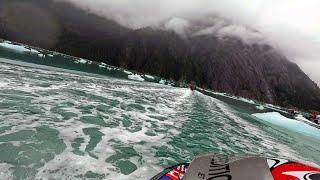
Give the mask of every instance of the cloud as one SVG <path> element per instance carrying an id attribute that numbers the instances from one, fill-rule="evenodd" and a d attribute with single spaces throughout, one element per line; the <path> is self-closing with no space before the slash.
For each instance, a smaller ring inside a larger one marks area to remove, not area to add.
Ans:
<path id="1" fill-rule="evenodd" d="M 188 29 L 190 25 L 188 21 L 184 19 L 180 18 L 173 18 L 171 19 L 167 22 L 166 22 L 164 26 L 166 30 L 171 30 L 184 37 L 187 35 L 187 29 Z"/>
<path id="2" fill-rule="evenodd" d="M 134 29 L 146 26 L 161 26 L 165 22 L 165 28 L 170 29 L 180 34 L 186 34 L 186 29 L 190 28 L 190 22 L 196 20 L 210 20 L 209 15 L 219 16 L 233 23 L 231 26 L 226 26 L 222 21 L 210 26 L 198 30 L 195 35 L 214 32 L 220 35 L 234 35 L 239 37 L 249 44 L 255 41 L 260 42 L 264 39 L 272 45 L 280 50 L 291 60 L 297 63 L 314 79 L 319 82 L 320 71 L 314 71 L 315 67 L 306 64 L 319 64 L 320 58 L 320 25 L 319 21 L 320 17 L 320 0 L 308 0 L 304 1 L 298 0 L 219 0 L 94 0 L 63 0 L 68 1 L 81 8 L 89 11 L 98 15 L 112 19 L 123 25 Z"/>
<path id="3" fill-rule="evenodd" d="M 193 36 L 197 36 L 214 34 L 219 37 L 234 36 L 240 38 L 244 43 L 249 44 L 257 43 L 262 44 L 268 43 L 266 37 L 265 37 L 259 32 L 255 30 L 242 25 L 237 24 L 233 23 L 229 23 L 225 21 L 222 19 L 216 19 L 213 23 L 214 25 L 202 29 L 194 33 L 193 32 Z"/>

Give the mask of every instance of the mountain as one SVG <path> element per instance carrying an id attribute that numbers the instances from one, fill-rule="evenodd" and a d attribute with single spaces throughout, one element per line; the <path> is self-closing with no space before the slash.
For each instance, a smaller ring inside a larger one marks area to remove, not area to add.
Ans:
<path id="1" fill-rule="evenodd" d="M 213 34 L 205 34 L 184 38 L 173 31 L 149 27 L 133 30 L 122 26 L 113 21 L 95 15 L 79 9 L 67 3 L 59 1 L 17 0 L 0 0 L 0 38 L 40 47 L 79 57 L 100 61 L 116 66 L 151 74 L 178 81 L 196 81 L 199 86 L 244 97 L 251 98 L 264 102 L 290 107 L 298 107 L 304 109 L 313 109 L 320 110 L 320 89 L 296 64 L 290 61 L 283 55 L 269 45 L 244 43 L 241 39 L 231 36 L 220 37 Z"/>

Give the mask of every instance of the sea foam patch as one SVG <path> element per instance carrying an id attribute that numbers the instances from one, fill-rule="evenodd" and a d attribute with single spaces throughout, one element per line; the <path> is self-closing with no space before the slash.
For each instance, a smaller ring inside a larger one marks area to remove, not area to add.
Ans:
<path id="1" fill-rule="evenodd" d="M 216 104 L 216 105 L 223 113 L 228 118 L 223 120 L 228 120 L 224 124 L 224 129 L 228 129 L 225 133 L 234 132 L 229 136 L 236 145 L 240 147 L 248 153 L 252 153 L 272 156 L 273 152 L 278 152 L 282 157 L 286 157 L 290 159 L 296 159 L 300 156 L 296 152 L 289 147 L 280 143 L 276 143 L 276 139 L 274 137 L 270 136 L 264 132 L 258 127 L 248 122 L 242 118 L 237 115 L 233 110 L 224 103 L 219 100 L 212 98 L 208 97 L 211 101 L 211 102 Z M 253 141 L 258 140 L 258 143 Z"/>
<path id="2" fill-rule="evenodd" d="M 6 130 L 2 135 L 8 135 L 27 130 L 33 132 L 38 127 L 44 125 L 56 130 L 66 146 L 64 151 L 56 155 L 49 161 L 42 164 L 33 178 L 51 178 L 55 177 L 68 178 L 110 178 L 116 176 L 122 179 L 129 179 L 141 177 L 149 178 L 155 173 L 161 169 L 155 156 L 157 146 L 165 145 L 171 138 L 179 133 L 179 129 L 183 123 L 184 119 L 180 117 L 175 117 L 180 105 L 190 97 L 190 90 L 167 87 L 163 90 L 163 85 L 123 80 L 83 76 L 66 72 L 60 72 L 15 66 L 5 65 L 5 76 L 0 77 L 7 80 L 9 84 L 3 84 L 2 92 L 6 98 L 15 97 L 14 102 L 18 105 L 12 106 L 12 110 L 0 111 L 3 119 L 12 119 L 5 123 L 13 128 Z M 124 164 L 129 164 L 130 170 L 124 169 Z M 18 140 L 11 143 L 22 146 Z"/>

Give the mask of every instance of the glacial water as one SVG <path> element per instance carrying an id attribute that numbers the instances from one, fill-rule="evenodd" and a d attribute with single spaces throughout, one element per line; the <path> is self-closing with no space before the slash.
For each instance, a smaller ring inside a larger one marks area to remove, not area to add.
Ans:
<path id="1" fill-rule="evenodd" d="M 210 153 L 240 155 L 251 154 L 265 156 L 286 158 L 313 164 L 320 164 L 320 140 L 318 136 L 305 136 L 303 132 L 285 128 L 285 125 L 277 126 L 276 120 L 268 121 L 252 115 L 252 110 L 247 111 L 236 100 L 226 101 L 208 96 L 196 91 L 192 92 L 186 88 L 181 88 L 150 82 L 140 82 L 138 77 L 133 80 L 54 68 L 12 61 L 7 59 L 1 59 L 0 66 L 0 179 L 148 179 L 166 167 L 179 163 L 191 161 L 196 155 Z"/>

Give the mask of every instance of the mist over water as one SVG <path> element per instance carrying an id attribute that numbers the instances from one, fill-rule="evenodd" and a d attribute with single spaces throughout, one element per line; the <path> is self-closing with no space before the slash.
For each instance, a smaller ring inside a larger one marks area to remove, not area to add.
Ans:
<path id="1" fill-rule="evenodd" d="M 264 124 L 246 112 L 234 110 L 233 106 L 198 92 L 192 92 L 188 89 L 172 87 L 154 83 L 141 82 L 117 79 L 87 74 L 63 72 L 0 63 L 0 179 L 33 179 L 38 178 L 79 179 L 87 178 L 104 179 L 148 179 L 164 168 L 175 164 L 192 160 L 195 156 L 205 153 L 234 154 L 251 154 L 275 157 L 281 157 L 298 160 L 304 162 L 320 162 L 319 154 L 320 150 L 316 145 L 317 139 L 302 136 Z"/>

